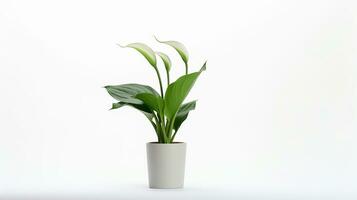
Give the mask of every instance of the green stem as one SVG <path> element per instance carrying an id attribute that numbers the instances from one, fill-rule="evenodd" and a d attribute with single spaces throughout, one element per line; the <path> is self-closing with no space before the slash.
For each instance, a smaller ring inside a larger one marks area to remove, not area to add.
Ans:
<path id="1" fill-rule="evenodd" d="M 160 128 L 160 126 L 161 128 L 160 123 L 156 115 L 154 115 L 154 119 L 156 123 L 156 130 L 155 130 L 158 137 L 158 142 L 161 143 L 163 142 L 163 138 Z"/>
<path id="2" fill-rule="evenodd" d="M 188 64 L 189 63 L 185 62 L 185 70 L 186 76 L 188 73 Z"/>
<path id="3" fill-rule="evenodd" d="M 150 121 L 152 125 L 155 130 L 156 134 L 158 138 L 159 144 L 161 140 L 160 133 L 158 131 L 158 126 L 152 121 Z"/>
<path id="4" fill-rule="evenodd" d="M 171 138 L 170 141 L 170 143 L 172 143 L 174 139 L 177 132 L 176 130 L 175 132 Z"/>
<path id="5" fill-rule="evenodd" d="M 157 131 L 159 135 L 160 133 L 161 140 L 158 141 L 161 143 L 169 143 L 170 140 L 169 139 L 166 134 L 166 132 L 164 128 L 165 125 L 163 120 L 161 116 L 160 117 L 160 114 L 158 118 L 155 114 L 155 118 L 154 118 L 157 125 L 156 125 L 158 129 Z"/>
<path id="6" fill-rule="evenodd" d="M 162 133 L 164 137 L 164 143 L 168 143 L 169 142 L 169 138 L 167 137 L 166 132 L 164 126 L 165 128 L 165 123 L 163 118 L 161 116 L 160 122 L 160 126 Z"/>
<path id="7" fill-rule="evenodd" d="M 171 142 L 171 137 L 173 129 L 174 122 L 176 117 L 176 113 L 174 116 L 170 121 L 168 132 L 168 136 L 170 139 Z"/>
<path id="8" fill-rule="evenodd" d="M 171 84 L 170 83 L 170 80 L 169 71 L 166 71 L 167 77 L 167 85 Z"/>
<path id="9" fill-rule="evenodd" d="M 168 134 L 169 131 L 169 121 L 170 120 L 166 119 L 166 124 L 165 129 Z"/>
<path id="10" fill-rule="evenodd" d="M 163 90 L 161 77 L 159 72 L 157 68 L 158 67 L 154 67 L 157 74 L 160 86 L 161 97 L 163 98 Z"/>

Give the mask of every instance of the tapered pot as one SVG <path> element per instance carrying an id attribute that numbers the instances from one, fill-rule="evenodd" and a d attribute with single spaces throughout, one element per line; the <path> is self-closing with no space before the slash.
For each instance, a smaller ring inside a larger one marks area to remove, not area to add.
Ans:
<path id="1" fill-rule="evenodd" d="M 186 149 L 186 143 L 173 143 L 169 144 L 157 143 L 151 142 L 146 144 L 147 150 L 148 176 L 149 182 L 149 187 L 159 189 L 166 189 L 183 188 L 184 184 L 185 165 Z"/>

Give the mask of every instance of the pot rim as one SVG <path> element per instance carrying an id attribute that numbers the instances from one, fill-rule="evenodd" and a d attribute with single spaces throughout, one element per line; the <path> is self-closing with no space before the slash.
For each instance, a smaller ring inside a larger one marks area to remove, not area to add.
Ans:
<path id="1" fill-rule="evenodd" d="M 147 142 L 147 144 L 154 145 L 182 145 L 185 144 L 183 145 L 187 144 L 184 142 L 180 142 L 166 143 L 152 142 L 151 142 Z"/>

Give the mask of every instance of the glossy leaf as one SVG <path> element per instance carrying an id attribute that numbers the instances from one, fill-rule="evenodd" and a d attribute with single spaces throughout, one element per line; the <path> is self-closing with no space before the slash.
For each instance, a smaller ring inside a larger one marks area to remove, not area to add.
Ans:
<path id="1" fill-rule="evenodd" d="M 149 93 L 155 95 L 159 95 L 154 89 L 149 86 L 138 84 L 121 84 L 123 85 L 105 86 L 105 87 L 107 91 L 113 98 L 117 100 L 125 103 L 136 104 L 142 104 L 142 101 L 134 97 L 138 94 L 141 93 Z"/>
<path id="2" fill-rule="evenodd" d="M 154 128 L 155 129 L 156 129 L 156 125 L 157 124 L 153 123 L 154 113 L 144 104 L 133 104 L 121 102 L 117 102 L 119 103 L 113 103 L 112 106 L 111 110 L 120 108 L 124 106 L 129 106 L 134 108 L 138 110 L 143 113 L 150 122 Z"/>
<path id="3" fill-rule="evenodd" d="M 125 47 L 129 47 L 134 49 L 141 53 L 152 66 L 156 68 L 157 61 L 156 60 L 155 52 L 147 45 L 143 43 L 132 43 L 125 46 L 120 46 L 122 45 L 118 44 L 119 46 L 125 48 Z"/>
<path id="4" fill-rule="evenodd" d="M 178 111 L 175 119 L 173 129 L 177 132 L 181 125 L 187 118 L 190 111 L 195 109 L 196 103 L 196 101 L 191 101 L 191 102 L 181 105 Z"/>
<path id="5" fill-rule="evenodd" d="M 159 40 L 155 37 L 156 40 L 161 43 L 166 44 L 174 48 L 179 54 L 184 62 L 187 64 L 189 59 L 189 55 L 187 50 L 185 46 L 181 43 L 176 41 L 161 41 Z"/>
<path id="6" fill-rule="evenodd" d="M 150 113 L 152 113 L 152 111 L 147 105 L 143 104 L 134 104 L 122 102 L 117 102 L 119 103 L 113 103 L 112 106 L 111 110 L 117 109 L 122 107 L 125 106 L 129 106 L 134 108 L 138 110 L 149 114 Z"/>
<path id="7" fill-rule="evenodd" d="M 141 93 L 136 95 L 136 98 L 140 100 L 152 110 L 156 111 L 157 112 L 161 115 L 163 114 L 164 106 L 164 101 L 160 96 L 151 94 L 152 93 Z"/>
<path id="8" fill-rule="evenodd" d="M 165 115 L 169 118 L 167 119 L 172 119 L 176 114 L 183 101 L 184 101 L 194 84 L 201 72 L 205 70 L 206 68 L 206 63 L 205 63 L 199 72 L 197 72 L 189 74 L 182 76 L 174 82 L 169 85 L 166 91 L 165 96 Z"/>

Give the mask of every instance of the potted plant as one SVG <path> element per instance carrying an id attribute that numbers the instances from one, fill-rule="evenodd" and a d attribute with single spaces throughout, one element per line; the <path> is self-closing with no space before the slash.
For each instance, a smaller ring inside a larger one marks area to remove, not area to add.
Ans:
<path id="1" fill-rule="evenodd" d="M 185 74 L 173 82 L 170 82 L 170 77 L 171 61 L 168 55 L 161 52 L 155 52 L 148 46 L 142 43 L 132 43 L 125 46 L 118 46 L 133 48 L 143 55 L 156 72 L 160 87 L 160 92 L 158 92 L 150 86 L 135 83 L 118 85 L 109 85 L 104 87 L 107 91 L 117 102 L 113 103 L 111 109 L 117 109 L 123 106 L 130 106 L 142 112 L 150 122 L 156 133 L 157 137 L 157 142 L 150 142 L 146 144 L 147 152 L 147 156 L 149 180 L 149 188 L 182 188 L 184 183 L 186 145 L 186 143 L 173 141 L 181 125 L 187 118 L 190 111 L 195 109 L 196 101 L 191 101 L 184 104 L 184 101 L 199 76 L 206 68 L 206 61 L 198 72 L 189 73 L 188 65 L 188 53 L 184 45 L 176 41 L 161 41 L 155 38 L 159 42 L 173 47 L 179 54 L 185 65 Z M 157 56 L 162 60 L 166 70 L 166 77 L 167 87 L 165 91 L 160 73 L 158 69 L 157 60 Z"/>

